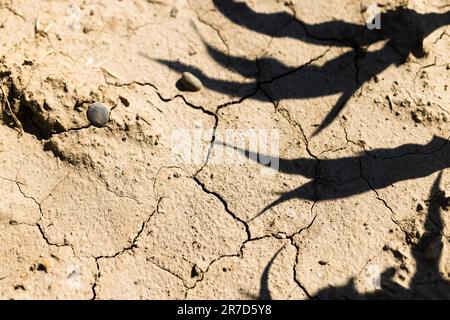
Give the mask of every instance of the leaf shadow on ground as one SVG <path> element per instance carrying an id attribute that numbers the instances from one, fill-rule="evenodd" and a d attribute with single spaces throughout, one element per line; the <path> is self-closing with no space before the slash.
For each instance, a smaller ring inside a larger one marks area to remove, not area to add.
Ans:
<path id="1" fill-rule="evenodd" d="M 292 14 L 284 12 L 266 14 L 254 12 L 246 3 L 227 0 L 213 0 L 217 10 L 235 24 L 250 30 L 276 38 L 289 38 L 320 46 L 346 47 L 351 49 L 320 66 L 313 64 L 319 57 L 297 67 L 291 67 L 272 57 L 260 57 L 255 60 L 227 54 L 215 48 L 203 40 L 209 55 L 219 64 L 253 81 L 246 83 L 241 83 L 218 79 L 206 74 L 198 67 L 188 65 L 182 62 L 163 59 L 156 60 L 179 72 L 189 71 L 200 79 L 206 87 L 214 91 L 242 98 L 247 97 L 257 99 L 262 96 L 249 94 L 260 89 L 274 101 L 289 99 L 307 99 L 340 94 L 340 97 L 316 129 L 313 135 L 318 134 L 333 122 L 351 97 L 366 82 L 392 65 L 398 66 L 406 62 L 410 53 L 419 58 L 426 56 L 423 45 L 424 39 L 435 30 L 450 23 L 450 12 L 421 14 L 411 9 L 400 7 L 381 13 L 382 28 L 370 30 L 365 26 L 338 20 L 315 24 L 308 24 Z M 381 41 L 385 41 L 384 46 L 374 51 L 368 51 L 369 46 Z M 296 28 L 284 28 L 290 23 L 296 23 Z M 364 64 L 364 68 L 359 67 L 360 62 Z M 255 63 L 258 69 L 255 73 Z"/>
<path id="2" fill-rule="evenodd" d="M 296 158 L 292 159 L 280 158 L 255 152 L 229 145 L 221 141 L 215 141 L 214 144 L 232 148 L 250 160 L 270 168 L 276 169 L 283 174 L 294 175 L 310 178 L 310 181 L 290 191 L 278 193 L 279 197 L 260 211 L 252 220 L 257 218 L 270 209 L 284 202 L 294 199 L 300 199 L 312 201 L 323 201 L 340 199 L 388 187 L 402 181 L 421 178 L 450 167 L 450 142 L 448 138 L 434 136 L 430 142 L 424 145 L 418 144 L 407 144 L 394 148 L 381 148 L 363 152 L 354 156 L 332 159 Z"/>
<path id="3" fill-rule="evenodd" d="M 442 170 L 432 185 L 429 195 L 427 216 L 424 225 L 425 231 L 419 242 L 412 247 L 411 252 L 416 264 L 416 269 L 408 288 L 399 285 L 393 278 L 397 271 L 393 266 L 381 272 L 379 280 L 379 288 L 373 292 L 367 293 L 359 292 L 356 287 L 354 278 L 350 278 L 346 284 L 341 286 L 331 286 L 319 289 L 312 298 L 317 299 L 369 299 L 373 300 L 400 299 L 450 299 L 450 282 L 443 277 L 439 269 L 439 263 L 442 255 L 443 245 L 443 234 L 444 224 L 442 216 L 443 208 L 447 208 L 448 202 L 443 191 L 439 188 L 442 176 Z M 267 300 L 271 299 L 269 287 L 269 274 L 270 268 L 283 247 L 274 255 L 267 265 L 261 277 L 261 285 L 260 294 L 258 298 L 262 300 Z"/>
<path id="4" fill-rule="evenodd" d="M 313 180 L 293 190 L 281 194 L 279 198 L 268 205 L 251 220 L 256 219 L 270 209 L 284 202 L 295 198 L 316 201 L 336 200 L 388 187 L 402 181 L 416 179 L 429 176 L 435 173 L 440 172 L 429 193 L 427 218 L 424 225 L 425 233 L 417 244 L 412 247 L 412 254 L 416 263 L 416 271 L 410 283 L 410 288 L 405 288 L 392 280 L 397 271 L 393 267 L 383 271 L 380 277 L 380 289 L 371 293 L 361 293 L 356 290 L 355 279 L 350 279 L 347 284 L 339 287 L 329 287 L 320 289 L 313 297 L 320 299 L 398 299 L 402 298 L 439 299 L 450 299 L 450 284 L 441 274 L 438 267 L 443 245 L 441 238 L 443 233 L 443 220 L 441 216 L 442 208 L 448 205 L 449 200 L 440 188 L 442 173 L 445 169 L 450 168 L 450 142 L 449 138 L 434 136 L 430 142 L 424 145 L 416 144 L 407 144 L 394 148 L 383 148 L 366 151 L 356 156 L 333 159 L 323 159 L 319 160 L 308 158 L 282 159 L 260 154 L 226 144 L 220 141 L 215 141 L 216 144 L 232 148 L 256 163 L 269 167 L 273 166 L 274 161 L 278 163 L 278 170 L 284 174 L 299 175 Z M 270 300 L 269 280 L 270 268 L 280 251 L 278 251 L 267 265 L 261 277 L 261 287 L 258 299 Z M 439 251 L 432 257 L 427 257 L 429 250 Z M 342 174 L 349 176 L 345 181 L 340 179 Z"/>
<path id="5" fill-rule="evenodd" d="M 440 27 L 450 24 L 450 12 L 421 14 L 411 9 L 400 7 L 381 13 L 382 29 L 369 30 L 366 26 L 338 20 L 315 24 L 310 24 L 287 12 L 269 13 L 257 13 L 244 3 L 230 0 L 213 0 L 217 10 L 233 23 L 249 30 L 275 38 L 289 38 L 318 46 L 349 48 L 344 53 L 320 65 L 314 63 L 328 52 L 296 67 L 289 66 L 284 62 L 269 56 L 258 57 L 254 60 L 225 53 L 203 40 L 209 55 L 220 65 L 250 80 L 247 84 L 219 79 L 207 74 L 199 68 L 179 61 L 156 59 L 161 63 L 178 72 L 189 71 L 201 80 L 204 86 L 211 90 L 240 98 L 261 99 L 268 97 L 274 102 L 290 99 L 307 99 L 340 94 L 338 99 L 318 126 L 313 135 L 320 133 L 336 119 L 348 101 L 365 83 L 391 66 L 399 66 L 405 63 L 410 55 L 420 58 L 426 56 L 423 44 L 425 38 Z M 279 159 L 279 169 L 282 173 L 306 177 L 313 180 L 295 189 L 281 194 L 279 198 L 264 208 L 254 219 L 276 205 L 295 198 L 316 201 L 339 199 L 388 187 L 398 182 L 427 176 L 450 167 L 450 146 L 448 139 L 436 136 L 427 145 L 409 144 L 390 149 L 375 149 L 356 156 L 333 159 Z M 400 286 L 392 279 L 396 269 L 390 268 L 381 273 L 381 289 L 374 293 L 367 294 L 359 293 L 355 286 L 355 279 L 350 279 L 345 286 L 322 288 L 315 296 L 319 298 L 355 298 L 382 299 L 399 297 L 428 298 L 450 296 L 449 284 L 438 271 L 439 257 L 431 261 L 424 256 L 427 247 L 441 240 L 443 225 L 440 209 L 443 194 L 439 190 L 441 173 L 431 189 L 427 219 L 425 223 L 426 233 L 412 249 L 417 268 L 411 282 L 411 290 Z M 280 250 L 268 263 L 262 275 L 259 299 L 270 299 L 269 280 L 270 269 Z M 254 154 L 250 151 L 236 148 L 247 157 L 265 165 L 260 159 L 270 160 L 270 156 Z M 384 44 L 378 49 L 372 50 L 371 46 L 380 42 Z M 265 95 L 248 94 L 259 90 Z M 287 28 L 291 23 L 296 26 Z"/>

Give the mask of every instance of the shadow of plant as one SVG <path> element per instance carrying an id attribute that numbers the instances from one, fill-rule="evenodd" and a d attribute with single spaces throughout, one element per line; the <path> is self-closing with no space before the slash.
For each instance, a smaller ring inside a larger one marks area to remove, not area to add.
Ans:
<path id="1" fill-rule="evenodd" d="M 163 59 L 156 60 L 179 73 L 189 71 L 199 78 L 207 89 L 241 98 L 264 99 L 268 96 L 274 101 L 289 99 L 307 99 L 340 94 L 338 99 L 318 126 L 314 134 L 318 134 L 334 121 L 350 99 L 364 83 L 393 65 L 400 66 L 406 62 L 410 53 L 419 59 L 426 55 L 423 44 L 425 38 L 440 27 L 450 24 L 450 12 L 421 14 L 405 7 L 400 7 L 381 13 L 382 29 L 369 30 L 366 26 L 336 20 L 315 24 L 309 24 L 286 12 L 265 14 L 255 12 L 246 3 L 229 0 L 213 0 L 217 10 L 233 23 L 249 30 L 276 38 L 289 38 L 319 46 L 347 47 L 351 49 L 321 65 L 313 64 L 328 52 L 294 68 L 273 57 L 260 57 L 255 60 L 226 54 L 202 40 L 209 54 L 219 65 L 253 81 L 242 83 L 218 79 L 203 72 L 200 67 L 188 65 L 182 62 Z M 291 159 L 279 159 L 279 169 L 282 173 L 312 178 L 310 182 L 286 193 L 279 194 L 279 198 L 265 207 L 254 219 L 276 205 L 295 198 L 319 201 L 344 198 L 370 191 L 385 188 L 400 181 L 425 177 L 441 170 L 431 189 L 425 226 L 426 233 L 411 250 L 417 267 L 409 288 L 402 287 L 392 279 L 396 271 L 393 267 L 381 273 L 381 289 L 371 293 L 360 293 L 356 288 L 355 279 L 351 279 L 343 286 L 322 288 L 315 294 L 315 298 L 326 299 L 344 298 L 367 299 L 420 298 L 450 298 L 450 284 L 441 274 L 438 267 L 442 249 L 442 239 L 443 221 L 441 216 L 443 195 L 439 188 L 443 170 L 450 167 L 450 146 L 448 138 L 436 137 L 426 145 L 412 144 L 390 149 L 375 149 L 353 157 L 319 160 L 305 158 Z M 261 277 L 259 299 L 270 299 L 269 281 L 270 269 L 281 248 L 268 263 Z M 251 151 L 235 148 L 247 157 L 263 165 L 267 165 L 268 155 L 255 154 Z M 326 191 L 329 186 L 342 184 L 353 179 L 362 179 L 367 183 L 348 188 L 334 188 L 333 192 Z M 384 41 L 380 49 L 370 51 L 369 46 Z M 279 28 L 293 21 L 299 28 Z M 363 61 L 366 68 L 362 73 L 358 67 L 358 61 Z M 247 94 L 259 90 L 265 95 Z M 319 199 L 316 192 L 319 187 L 322 191 Z M 277 94 L 268 94 L 268 87 Z M 431 249 L 435 254 L 428 256 Z"/>
<path id="2" fill-rule="evenodd" d="M 209 55 L 218 63 L 226 68 L 232 67 L 233 71 L 247 78 L 252 78 L 253 82 L 243 84 L 214 78 L 204 73 L 200 67 L 190 66 L 180 62 L 161 59 L 156 60 L 179 72 L 189 71 L 199 78 L 208 89 L 242 98 L 247 97 L 258 99 L 258 95 L 247 94 L 259 89 L 266 93 L 265 86 L 270 86 L 276 94 L 275 100 L 316 98 L 336 94 L 341 94 L 338 100 L 318 126 L 314 135 L 319 133 L 333 122 L 355 92 L 366 82 L 392 65 L 399 66 L 405 62 L 410 53 L 419 58 L 425 55 L 423 44 L 424 39 L 435 30 L 450 23 L 450 11 L 441 14 L 437 13 L 420 14 L 413 10 L 402 7 L 381 13 L 382 28 L 370 30 L 365 26 L 337 20 L 316 24 L 308 24 L 286 12 L 266 14 L 254 12 L 246 3 L 229 0 L 214 0 L 215 7 L 232 22 L 247 29 L 273 37 L 286 37 L 320 46 L 348 47 L 353 49 L 319 66 L 313 64 L 320 56 L 299 67 L 293 68 L 274 58 L 268 57 L 257 58 L 256 61 L 243 57 L 227 55 L 204 41 Z M 385 40 L 384 47 L 375 51 L 367 51 L 368 46 Z M 290 21 L 295 21 L 298 25 L 298 29 L 286 28 L 275 28 L 274 26 L 286 25 Z M 363 60 L 368 68 L 365 72 L 358 72 L 357 60 Z M 262 79 L 263 70 L 273 70 L 277 74 L 267 79 Z M 255 74 L 249 71 L 254 69 L 256 62 L 259 72 Z M 279 81 L 290 75 L 287 82 Z"/>

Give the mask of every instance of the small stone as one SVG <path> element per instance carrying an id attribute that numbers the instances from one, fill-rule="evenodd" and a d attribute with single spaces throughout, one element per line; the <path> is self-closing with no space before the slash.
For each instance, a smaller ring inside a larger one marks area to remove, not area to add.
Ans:
<path id="1" fill-rule="evenodd" d="M 323 266 L 323 265 L 327 265 L 328 264 L 327 261 L 321 260 L 320 259 L 319 264 Z"/>
<path id="2" fill-rule="evenodd" d="M 192 74 L 188 72 L 184 72 L 182 75 L 181 79 L 179 80 L 180 88 L 183 91 L 193 91 L 193 92 L 201 90 L 203 86 L 200 80 Z"/>
<path id="3" fill-rule="evenodd" d="M 87 117 L 90 123 L 95 126 L 98 127 L 103 127 L 109 121 L 110 111 L 103 103 L 97 102 L 92 104 L 88 107 L 87 113 Z"/>

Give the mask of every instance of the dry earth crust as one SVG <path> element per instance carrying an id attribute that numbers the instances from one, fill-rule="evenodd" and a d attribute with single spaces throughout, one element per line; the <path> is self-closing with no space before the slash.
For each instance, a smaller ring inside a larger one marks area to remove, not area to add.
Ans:
<path id="1" fill-rule="evenodd" d="M 445 0 L 376 1 L 383 12 L 398 12 L 423 33 L 423 55 L 414 54 L 417 47 L 390 35 L 377 41 L 366 41 L 365 18 L 371 0 L 314 1 L 128 0 L 62 0 L 52 1 L 0 0 L 0 76 L 1 80 L 0 171 L 0 299 L 209 299 L 450 298 L 450 220 L 448 202 L 450 187 L 450 4 Z M 221 163 L 218 157 L 230 147 L 219 143 L 227 129 L 246 130 L 270 129 L 279 133 L 279 171 L 265 174 L 263 164 L 247 160 L 245 151 L 237 153 L 240 163 Z M 180 129 L 193 138 L 200 128 L 202 135 L 196 142 L 205 157 L 192 161 L 174 156 L 173 133 Z M 110 121 L 103 127 L 92 126 L 85 115 L 89 105 L 99 100 L 110 108 Z M 203 88 L 197 92 L 180 91 L 176 84 L 184 70 L 191 72 L 203 82 Z M 338 114 L 332 111 L 341 97 L 349 94 Z M 426 13 L 435 13 L 441 16 L 425 22 Z M 330 29 L 331 21 L 343 22 Z"/>

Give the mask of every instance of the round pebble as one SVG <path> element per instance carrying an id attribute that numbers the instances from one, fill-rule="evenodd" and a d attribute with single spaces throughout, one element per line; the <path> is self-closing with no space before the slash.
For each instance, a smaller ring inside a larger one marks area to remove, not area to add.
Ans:
<path id="1" fill-rule="evenodd" d="M 89 106 L 87 112 L 87 117 L 90 123 L 95 126 L 98 127 L 103 127 L 109 120 L 110 111 L 103 103 L 97 102 L 90 105 Z"/>
<path id="2" fill-rule="evenodd" d="M 202 90 L 203 86 L 200 80 L 192 74 L 188 72 L 183 72 L 182 76 L 180 80 L 181 89 L 187 91 L 197 91 Z"/>

